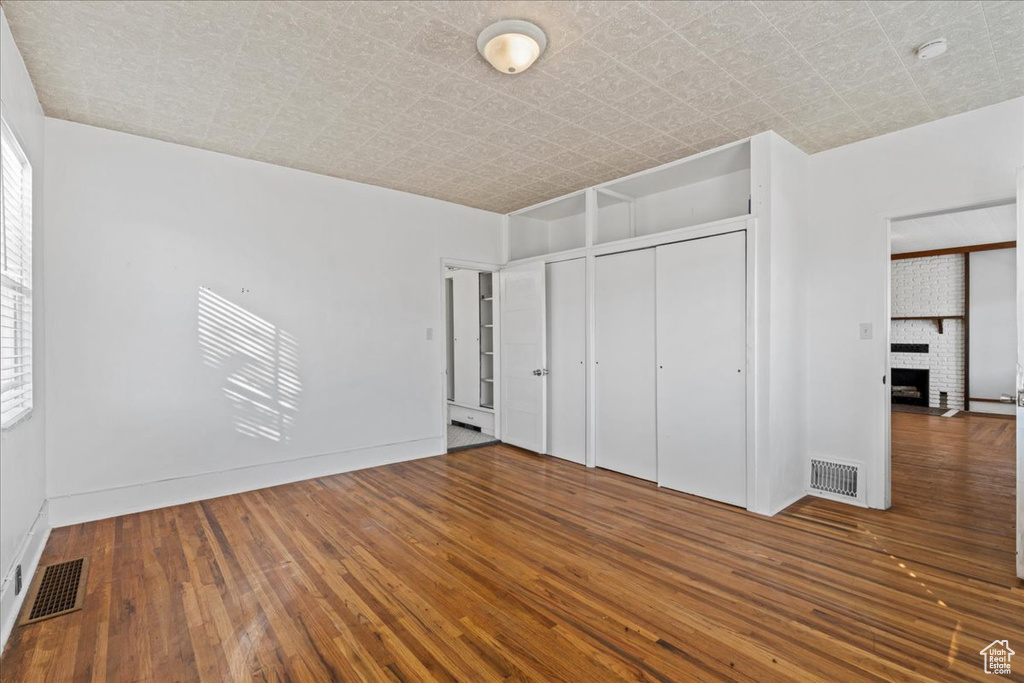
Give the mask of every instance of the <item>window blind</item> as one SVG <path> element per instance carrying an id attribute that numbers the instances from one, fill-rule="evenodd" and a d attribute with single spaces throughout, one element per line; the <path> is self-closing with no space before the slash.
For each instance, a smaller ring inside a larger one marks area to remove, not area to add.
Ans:
<path id="1" fill-rule="evenodd" d="M 7 428 L 29 414 L 32 408 L 32 176 L 27 158 L 5 121 L 0 118 L 0 174 L 2 178 L 2 191 L 0 195 L 0 428 Z"/>

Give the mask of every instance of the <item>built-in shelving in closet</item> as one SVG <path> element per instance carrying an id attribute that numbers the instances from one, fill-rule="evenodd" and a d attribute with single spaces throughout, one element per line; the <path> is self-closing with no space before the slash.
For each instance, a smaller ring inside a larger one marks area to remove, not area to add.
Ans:
<path id="1" fill-rule="evenodd" d="M 494 403 L 495 366 L 495 299 L 492 273 L 460 268 L 448 268 L 445 278 L 446 306 L 448 406 L 448 422 L 479 428 L 482 433 L 495 434 Z"/>
<path id="2" fill-rule="evenodd" d="M 805 406 L 804 330 L 806 321 L 802 240 L 805 210 L 806 155 L 776 134 L 769 132 L 514 212 L 505 218 L 507 268 L 522 273 L 534 263 L 545 267 L 548 309 L 546 339 L 548 366 L 535 373 L 546 389 L 546 407 L 543 452 L 653 481 L 661 485 L 772 515 L 807 492 L 807 453 L 803 442 Z M 503 335 L 523 335 L 502 320 Z"/>

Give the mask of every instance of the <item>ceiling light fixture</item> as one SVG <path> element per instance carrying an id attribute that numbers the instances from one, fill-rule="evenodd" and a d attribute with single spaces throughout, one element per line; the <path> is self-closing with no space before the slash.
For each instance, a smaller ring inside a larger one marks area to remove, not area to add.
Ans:
<path id="1" fill-rule="evenodd" d="M 480 53 L 493 67 L 502 72 L 511 74 L 519 73 L 528 69 L 545 50 L 547 42 L 545 34 L 538 26 L 524 20 L 504 20 L 493 24 L 484 29 L 478 37 L 477 46 Z"/>
<path id="2" fill-rule="evenodd" d="M 947 50 L 947 42 L 945 38 L 940 38 L 923 43 L 917 47 L 915 51 L 919 59 L 924 60 L 929 60 L 944 54 Z"/>

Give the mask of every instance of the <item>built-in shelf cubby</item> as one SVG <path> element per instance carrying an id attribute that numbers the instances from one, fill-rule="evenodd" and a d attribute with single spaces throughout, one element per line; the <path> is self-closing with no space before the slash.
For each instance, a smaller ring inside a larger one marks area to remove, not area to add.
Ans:
<path id="1" fill-rule="evenodd" d="M 733 218 L 750 215 L 751 183 L 751 148 L 749 140 L 653 170 L 596 187 L 597 203 L 597 219 L 595 243 L 600 244 Z"/>
<path id="2" fill-rule="evenodd" d="M 585 193 L 579 192 L 526 210 L 509 216 L 509 260 L 519 260 L 584 247 L 586 243 L 586 204 Z"/>
<path id="3" fill-rule="evenodd" d="M 480 396 L 479 405 L 484 408 L 493 408 L 494 402 L 494 274 L 482 271 L 479 275 L 479 322 L 480 326 L 479 337 L 480 361 Z"/>

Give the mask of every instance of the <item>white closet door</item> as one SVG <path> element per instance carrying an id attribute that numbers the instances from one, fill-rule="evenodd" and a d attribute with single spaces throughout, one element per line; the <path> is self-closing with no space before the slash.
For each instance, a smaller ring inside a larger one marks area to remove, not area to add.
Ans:
<path id="1" fill-rule="evenodd" d="M 655 254 L 653 248 L 599 257 L 595 261 L 596 393 L 596 466 L 654 481 L 657 475 L 656 447 L 655 292 Z"/>
<path id="2" fill-rule="evenodd" d="M 658 485 L 736 505 L 746 507 L 746 331 L 746 293 L 745 234 L 741 232 L 657 247 L 656 251 L 658 376 L 657 381 Z"/>
<path id="3" fill-rule="evenodd" d="M 548 454 L 581 464 L 585 463 L 586 445 L 586 321 L 586 293 L 585 259 L 577 259 L 549 264 L 546 271 L 548 352 Z"/>
<path id="4" fill-rule="evenodd" d="M 479 364 L 479 295 L 478 272 L 469 270 L 456 270 L 453 275 L 454 352 L 454 402 L 469 406 L 479 406 L 480 369 Z"/>
<path id="5" fill-rule="evenodd" d="M 501 300 L 501 313 L 502 433 L 502 441 L 539 453 L 544 453 L 546 444 L 546 304 L 544 263 L 537 263 L 500 270 Z"/>

